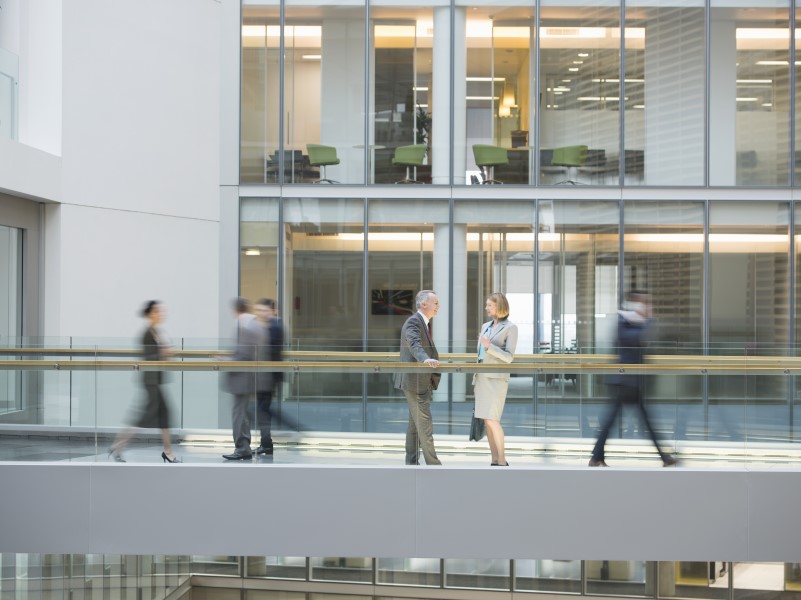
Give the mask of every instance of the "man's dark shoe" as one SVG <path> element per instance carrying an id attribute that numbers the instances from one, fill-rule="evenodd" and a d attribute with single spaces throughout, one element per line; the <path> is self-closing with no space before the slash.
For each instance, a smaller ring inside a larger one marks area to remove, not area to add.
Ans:
<path id="1" fill-rule="evenodd" d="M 608 467 L 609 465 L 603 460 L 598 460 L 590 459 L 588 466 L 593 467 Z"/>
<path id="2" fill-rule="evenodd" d="M 224 455 L 223 454 L 223 458 L 230 460 L 248 460 L 252 459 L 253 454 L 249 452 L 245 452 L 237 450 L 230 454 Z"/>
<path id="3" fill-rule="evenodd" d="M 273 446 L 270 446 L 266 447 L 261 445 L 257 448 L 256 453 L 258 455 L 272 455 L 274 454 L 274 450 Z"/>

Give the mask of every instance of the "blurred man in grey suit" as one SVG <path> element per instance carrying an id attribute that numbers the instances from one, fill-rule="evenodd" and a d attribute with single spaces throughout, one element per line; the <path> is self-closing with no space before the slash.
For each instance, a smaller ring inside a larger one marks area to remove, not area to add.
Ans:
<path id="1" fill-rule="evenodd" d="M 251 401 L 256 391 L 256 374 L 252 372 L 238 372 L 232 371 L 226 373 L 225 387 L 227 391 L 234 396 L 232 407 L 232 425 L 235 448 L 234 453 L 223 455 L 226 460 L 245 460 L 252 459 L 250 417 Z M 230 360 L 235 361 L 255 361 L 257 356 L 257 350 L 263 342 L 264 330 L 254 315 L 249 312 L 250 307 L 247 299 L 239 297 L 234 300 L 233 306 L 237 324 L 235 333 L 236 345 Z"/>
<path id="2" fill-rule="evenodd" d="M 432 393 L 438 386 L 441 377 L 440 373 L 412 373 L 400 372 L 395 374 L 394 387 L 403 391 L 408 403 L 410 414 L 406 437 L 406 451 L 405 462 L 409 465 L 419 465 L 419 453 L 421 446 L 426 465 L 441 465 L 436 453 L 433 438 L 433 425 L 430 407 Z M 439 299 L 433 290 L 422 290 L 416 296 L 417 312 L 408 318 L 402 328 L 400 338 L 400 362 L 412 362 L 423 363 L 433 369 L 439 366 L 438 353 L 431 335 L 431 320 L 439 311 Z"/>

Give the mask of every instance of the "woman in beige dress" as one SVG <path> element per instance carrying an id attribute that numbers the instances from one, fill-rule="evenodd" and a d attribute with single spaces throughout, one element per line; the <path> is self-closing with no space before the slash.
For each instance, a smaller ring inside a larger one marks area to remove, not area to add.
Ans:
<path id="1" fill-rule="evenodd" d="M 493 466 L 508 466 L 505 456 L 504 445 L 504 433 L 500 423 L 505 401 L 510 373 L 477 373 L 474 378 L 475 416 L 484 420 Z M 508 320 L 509 305 L 504 293 L 496 292 L 487 297 L 485 309 L 490 320 L 481 327 L 478 343 L 478 362 L 488 364 L 512 363 L 518 337 L 518 327 Z"/>

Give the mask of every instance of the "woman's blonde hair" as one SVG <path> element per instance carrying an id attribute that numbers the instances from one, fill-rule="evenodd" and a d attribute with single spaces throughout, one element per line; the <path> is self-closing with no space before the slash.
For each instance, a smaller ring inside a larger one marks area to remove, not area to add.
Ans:
<path id="1" fill-rule="evenodd" d="M 493 301 L 495 303 L 497 310 L 497 315 L 500 319 L 504 319 L 508 317 L 510 310 L 508 301 L 506 297 L 503 293 L 499 292 L 494 292 L 488 296 L 487 300 Z"/>

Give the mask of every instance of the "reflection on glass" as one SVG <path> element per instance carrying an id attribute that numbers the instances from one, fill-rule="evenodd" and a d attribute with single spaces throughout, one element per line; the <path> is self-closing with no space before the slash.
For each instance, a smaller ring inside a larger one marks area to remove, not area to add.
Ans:
<path id="1" fill-rule="evenodd" d="M 466 73 L 455 72 L 455 94 L 464 91 L 465 129 L 462 136 L 461 123 L 457 123 L 454 135 L 454 157 L 464 156 L 466 164 L 454 164 L 454 184 L 485 182 L 489 180 L 510 184 L 533 184 L 532 148 L 536 106 L 534 99 L 535 81 L 535 12 L 533 6 L 507 6 L 472 0 L 457 3 L 457 15 L 466 10 L 464 18 Z M 487 145 L 495 147 L 495 153 L 486 149 Z"/>
<path id="2" fill-rule="evenodd" d="M 241 116 L 240 181 L 244 183 L 280 183 L 279 167 L 275 163 L 280 144 L 280 110 L 279 106 L 280 74 L 280 17 L 279 0 L 262 0 L 258 6 L 244 5 L 242 11 L 242 39 Z"/>
<path id="3" fill-rule="evenodd" d="M 390 558 L 377 558 L 377 584 L 436 587 L 440 586 L 440 559 Z"/>
<path id="4" fill-rule="evenodd" d="M 303 0 L 286 0 L 285 15 L 284 94 L 284 140 L 285 162 L 283 176 L 286 183 L 311 183 L 324 178 L 341 183 L 364 184 L 365 149 L 364 120 L 365 88 L 365 2 L 348 2 L 346 7 L 340 0 L 315 2 L 313 7 Z"/>
<path id="5" fill-rule="evenodd" d="M 709 266 L 710 324 L 710 351 L 714 353 L 753 356 L 772 356 L 786 352 L 789 330 L 789 206 L 785 203 L 764 202 L 754 203 L 714 202 L 710 204 Z M 710 425 L 717 439 L 739 441 L 746 435 L 749 441 L 786 439 L 788 434 L 789 410 L 787 399 L 787 378 L 783 376 L 733 375 L 709 378 Z"/>
<path id="6" fill-rule="evenodd" d="M 588 0 L 576 4 L 571 11 L 565 11 L 562 0 L 543 0 L 541 4 L 540 59 L 541 95 L 540 102 L 540 183 L 544 185 L 567 183 L 592 183 L 598 185 L 618 183 L 620 108 L 620 11 L 618 6 L 596 0 Z M 627 105 L 636 103 L 635 96 L 626 99 Z"/>
<path id="7" fill-rule="evenodd" d="M 732 563 L 733 600 L 742 600 L 746 598 L 761 600 L 787 595 L 796 596 L 801 588 L 801 565 L 797 563 Z"/>
<path id="8" fill-rule="evenodd" d="M 511 564 L 510 560 L 490 559 L 475 560 L 471 559 L 445 559 L 444 563 L 445 575 L 445 587 L 452 588 L 465 588 L 495 590 L 510 590 L 510 568 Z"/>
<path id="9" fill-rule="evenodd" d="M 353 583 L 372 583 L 372 559 L 364 557 L 311 557 L 309 561 L 311 572 L 311 580 L 331 581 Z"/>
<path id="10" fill-rule="evenodd" d="M 625 185 L 703 185 L 705 176 L 704 137 L 706 106 L 706 85 L 705 4 L 703 0 L 687 0 L 657 7 L 651 0 L 626 0 L 625 73 L 623 92 L 625 99 L 625 146 L 623 171 Z M 718 106 L 713 102 L 713 119 Z M 610 82 L 614 85 L 620 83 L 617 79 Z"/>
<path id="11" fill-rule="evenodd" d="M 515 560 L 515 590 L 557 593 L 564 593 L 581 594 L 581 561 L 577 560 Z"/>
<path id="12" fill-rule="evenodd" d="M 235 556 L 191 555 L 191 573 L 237 576 L 240 575 L 240 556 Z"/>
<path id="13" fill-rule="evenodd" d="M 573 202 L 541 201 L 539 205 L 538 262 L 538 279 L 537 352 L 545 354 L 610 353 L 618 305 L 619 205 L 611 202 Z M 599 413 L 604 410 L 606 391 L 600 376 L 580 376 L 566 370 L 566 373 L 541 375 L 537 385 L 538 401 L 537 423 L 543 425 L 550 436 L 593 436 Z"/>
<path id="14" fill-rule="evenodd" d="M 710 89 L 712 110 L 710 114 L 710 185 L 787 185 L 789 181 L 789 95 L 789 0 L 771 0 L 742 12 L 732 12 L 730 1 L 712 0 L 710 14 L 710 72 L 712 77 Z"/>

